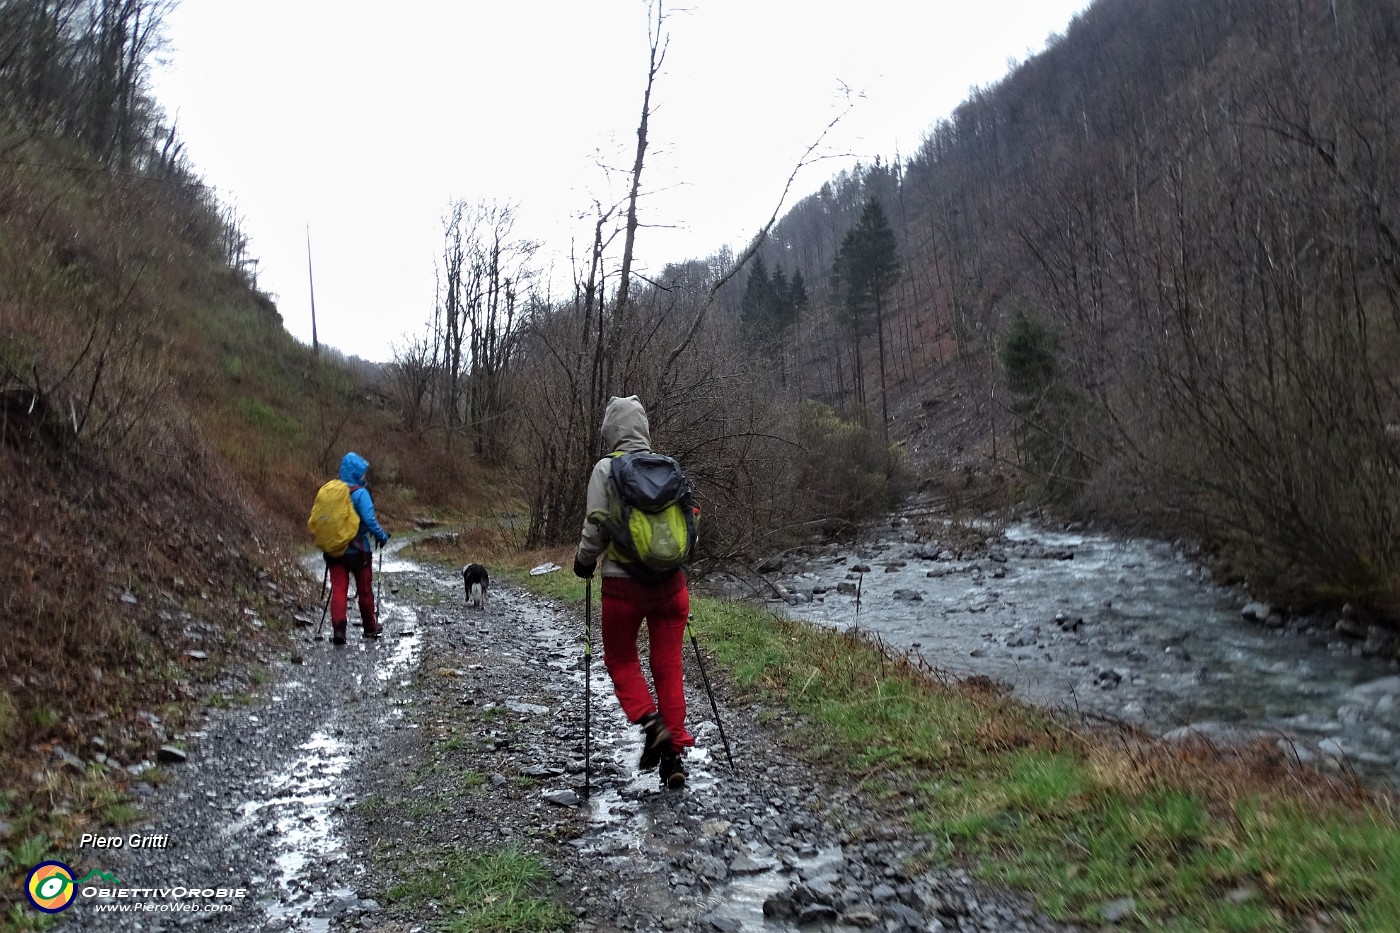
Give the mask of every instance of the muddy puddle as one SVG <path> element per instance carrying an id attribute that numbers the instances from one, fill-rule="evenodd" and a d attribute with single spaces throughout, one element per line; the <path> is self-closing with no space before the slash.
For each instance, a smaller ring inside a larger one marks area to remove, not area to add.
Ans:
<path id="1" fill-rule="evenodd" d="M 1395 786 L 1400 782 L 1400 757 L 1395 740 L 1400 720 L 1400 666 L 1363 656 L 1340 636 L 1268 628 L 1241 616 L 1246 595 L 1213 584 L 1204 570 L 1167 543 L 1016 525 L 976 560 L 959 560 L 947 551 L 938 553 L 896 520 L 894 530 L 848 550 L 831 549 L 782 575 L 789 615 L 842 629 L 859 626 L 898 648 L 916 651 L 934 666 L 960 676 L 983 675 L 1012 686 L 1015 694 L 1041 704 L 1100 714 L 1146 726 L 1166 735 L 1190 731 L 1222 739 L 1265 733 L 1304 760 L 1334 769 L 1353 769 L 1367 779 Z"/>
<path id="2" fill-rule="evenodd" d="M 359 906 L 351 883 L 358 870 L 337 830 L 337 813 L 357 798 L 346 777 L 363 742 L 364 725 L 339 718 L 343 700 L 362 700 L 379 706 L 378 725 L 402 721 L 402 708 L 386 698 L 389 688 L 406 686 L 419 658 L 418 608 L 396 598 L 394 579 L 422 569 L 394 556 L 402 544 L 391 544 L 376 567 L 376 606 L 386 634 L 382 639 L 360 639 L 353 582 L 349 594 L 349 639 L 345 646 L 331 646 L 329 621 L 302 629 L 301 640 L 307 654 L 333 653 L 328 658 L 337 668 L 313 685 L 295 679 L 278 685 L 274 705 L 294 698 L 325 710 L 315 721 L 311 732 L 275 770 L 259 779 L 222 834 L 231 844 L 254 833 L 269 838 L 272 850 L 266 873 L 252 879 L 270 929 L 308 933 L 324 933 L 349 904 Z M 317 556 L 304 563 L 309 576 L 319 577 L 324 566 Z"/>

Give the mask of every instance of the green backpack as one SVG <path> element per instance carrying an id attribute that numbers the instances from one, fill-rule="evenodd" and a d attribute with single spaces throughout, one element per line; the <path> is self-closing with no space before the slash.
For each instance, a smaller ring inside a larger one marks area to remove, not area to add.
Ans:
<path id="1" fill-rule="evenodd" d="M 663 581 L 691 559 L 697 542 L 697 521 L 692 488 L 678 462 L 667 456 L 648 451 L 630 452 L 617 451 L 612 454 L 611 479 L 616 496 L 610 511 L 596 510 L 588 516 L 600 525 L 611 539 L 607 554 L 637 580 L 652 583 Z"/>

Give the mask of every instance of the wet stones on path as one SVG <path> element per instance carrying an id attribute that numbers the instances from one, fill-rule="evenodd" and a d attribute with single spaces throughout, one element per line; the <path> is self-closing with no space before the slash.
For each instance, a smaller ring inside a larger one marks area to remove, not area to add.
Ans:
<path id="1" fill-rule="evenodd" d="M 404 895 L 416 878 L 455 853 L 515 850 L 540 860 L 548 877 L 539 894 L 566 905 L 579 932 L 616 930 L 1003 931 L 1060 929 L 1015 895 L 988 889 L 958 870 L 938 868 L 928 840 L 896 834 L 867 801 L 819 773 L 781 743 L 782 714 L 735 701 L 711 667 L 726 732 L 738 769 L 731 773 L 698 670 L 686 670 L 690 720 L 699 745 L 686 760 L 691 782 L 684 791 L 663 791 L 655 774 L 636 774 L 640 734 L 621 717 L 599 655 L 591 670 L 590 798 L 584 779 L 584 671 L 579 614 L 500 585 L 487 611 L 466 610 L 454 573 L 406 565 L 385 580 L 386 638 L 335 648 L 303 631 L 295 655 L 269 665 L 273 680 L 243 705 L 215 711 L 185 745 L 188 758 L 145 803 L 150 819 L 141 831 L 170 833 L 169 850 L 125 853 L 111 866 L 141 884 L 173 879 L 245 886 L 250 899 L 229 912 L 201 916 L 199 929 L 433 931 L 453 919 L 443 904 Z M 106 930 L 182 930 L 189 917 L 147 915 L 113 922 Z"/>

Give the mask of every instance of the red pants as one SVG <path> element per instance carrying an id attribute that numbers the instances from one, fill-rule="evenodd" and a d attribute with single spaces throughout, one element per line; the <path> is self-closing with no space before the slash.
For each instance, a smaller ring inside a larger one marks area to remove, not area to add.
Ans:
<path id="1" fill-rule="evenodd" d="M 333 626 L 346 624 L 347 618 L 348 587 L 351 575 L 355 579 L 357 600 L 363 627 L 372 627 L 376 621 L 372 579 L 372 556 L 363 552 L 354 552 L 339 558 L 332 558 L 327 561 L 331 586 L 330 616 Z"/>
<path id="2" fill-rule="evenodd" d="M 615 693 L 627 718 L 634 723 L 658 708 L 676 749 L 693 746 L 696 741 L 685 728 L 686 707 L 682 669 L 682 652 L 689 609 L 689 599 L 684 572 L 678 571 L 671 579 L 661 584 L 645 584 L 630 578 L 604 577 L 602 581 L 601 627 L 605 666 L 613 682 Z M 641 669 L 637 643 L 640 626 L 644 619 L 648 625 L 650 665 L 656 696 L 655 703 Z"/>

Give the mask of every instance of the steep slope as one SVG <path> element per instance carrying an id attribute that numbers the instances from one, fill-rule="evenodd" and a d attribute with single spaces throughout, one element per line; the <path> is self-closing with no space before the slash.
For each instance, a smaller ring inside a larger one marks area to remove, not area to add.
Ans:
<path id="1" fill-rule="evenodd" d="M 257 663 L 276 656 L 298 613 L 315 615 L 320 600 L 296 562 L 307 547 L 304 522 L 312 497 L 346 449 L 360 449 L 375 465 L 380 516 L 392 530 L 434 508 L 463 508 L 480 489 L 482 472 L 447 443 L 403 433 L 378 387 L 325 353 L 320 361 L 285 332 L 276 309 L 229 260 L 217 203 L 202 186 L 155 168 L 116 172 L 69 143 L 29 133 L 8 146 L 0 170 L 0 517 L 0 597 L 6 630 L 0 654 L 0 819 L 15 838 L 64 836 L 109 813 L 129 776 L 124 767 L 153 757 L 156 747 L 179 731 L 190 704 L 214 687 L 235 695 L 247 686 Z"/>

